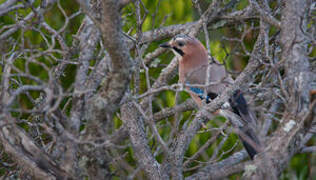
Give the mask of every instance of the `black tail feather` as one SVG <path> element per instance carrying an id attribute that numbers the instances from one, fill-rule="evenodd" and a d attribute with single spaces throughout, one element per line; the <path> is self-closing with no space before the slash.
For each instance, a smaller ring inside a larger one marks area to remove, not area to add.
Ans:
<path id="1" fill-rule="evenodd" d="M 249 138 L 248 141 L 241 136 L 239 136 L 240 139 L 242 143 L 245 148 L 251 159 L 253 159 L 255 155 L 259 153 L 249 142 L 249 140 L 253 141 L 253 143 L 257 144 L 255 145 L 260 145 L 260 143 L 255 133 L 252 129 L 247 129 L 249 130 L 243 131 L 244 135 L 245 135 Z"/>
<path id="2" fill-rule="evenodd" d="M 256 135 L 255 131 L 252 127 L 253 127 L 253 123 L 256 121 L 252 115 L 251 117 L 248 107 L 247 103 L 241 91 L 237 90 L 229 100 L 231 106 L 234 112 L 235 113 L 240 116 L 244 123 L 245 123 L 245 127 L 244 127 L 240 129 L 244 135 L 246 135 L 248 139 L 247 140 L 241 136 L 239 136 L 240 139 L 249 155 L 252 160 L 256 154 L 259 153 L 256 149 L 250 142 L 249 144 L 249 140 L 253 141 L 256 145 L 260 146 L 260 142 Z"/>
<path id="3" fill-rule="evenodd" d="M 248 108 L 247 102 L 246 101 L 241 91 L 240 90 L 236 90 L 233 95 L 232 98 L 229 99 L 230 104 L 234 112 L 235 113 L 240 116 L 242 115 L 240 114 L 245 114 L 245 115 L 249 113 Z"/>
<path id="4" fill-rule="evenodd" d="M 243 145 L 245 148 L 250 158 L 253 160 L 254 156 L 259 153 L 249 144 L 245 141 L 244 142 L 240 136 L 239 136 Z"/>

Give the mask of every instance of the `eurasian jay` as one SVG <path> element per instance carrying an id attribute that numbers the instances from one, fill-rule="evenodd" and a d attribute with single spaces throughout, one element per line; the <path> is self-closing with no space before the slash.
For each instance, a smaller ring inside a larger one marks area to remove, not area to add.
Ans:
<path id="1" fill-rule="evenodd" d="M 201 106 L 203 100 L 207 103 L 216 98 L 222 91 L 233 83 L 233 80 L 226 70 L 224 66 L 218 62 L 212 62 L 210 65 L 207 51 L 201 42 L 195 38 L 187 35 L 176 35 L 173 39 L 166 43 L 160 45 L 160 47 L 171 49 L 178 58 L 179 62 L 179 81 L 184 84 L 189 84 L 193 86 L 186 87 L 191 96 L 198 106 Z M 237 90 L 229 100 L 229 103 L 235 113 L 241 118 L 244 123 L 255 125 L 256 120 L 248 108 L 246 100 L 240 90 Z M 260 143 L 253 128 L 247 128 L 241 130 L 247 137 L 243 136 L 239 136 L 251 159 L 258 153 L 258 148 L 252 147 L 253 143 L 249 143 L 249 139 L 258 146 Z M 192 85 L 202 85 L 198 87 Z M 204 87 L 203 85 L 210 85 Z"/>

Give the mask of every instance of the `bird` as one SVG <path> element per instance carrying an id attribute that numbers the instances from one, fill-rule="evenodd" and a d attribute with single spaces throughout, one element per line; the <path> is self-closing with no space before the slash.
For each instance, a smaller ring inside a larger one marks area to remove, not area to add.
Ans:
<path id="1" fill-rule="evenodd" d="M 215 99 L 222 92 L 233 84 L 234 81 L 230 75 L 226 70 L 225 66 L 214 59 L 210 63 L 208 52 L 202 43 L 197 39 L 188 35 L 182 34 L 178 34 L 169 41 L 160 45 L 163 48 L 170 49 L 175 55 L 179 61 L 178 71 L 180 83 L 191 85 L 186 87 L 191 97 L 200 108 L 203 104 L 203 102 L 208 103 Z M 236 90 L 230 98 L 228 103 L 235 114 L 239 116 L 244 123 L 246 128 L 240 129 L 244 136 L 238 135 L 241 141 L 251 159 L 253 159 L 255 155 L 259 153 L 259 149 L 258 148 L 261 144 L 257 136 L 255 131 L 256 119 L 252 112 L 249 108 L 241 90 Z M 200 85 L 209 85 L 204 87 Z"/>

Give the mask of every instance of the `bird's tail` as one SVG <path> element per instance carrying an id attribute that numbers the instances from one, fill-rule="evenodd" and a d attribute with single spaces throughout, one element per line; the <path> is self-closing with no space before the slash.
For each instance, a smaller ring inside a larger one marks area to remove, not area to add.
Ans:
<path id="1" fill-rule="evenodd" d="M 261 146 L 260 145 L 259 141 L 255 133 L 252 129 L 249 129 L 242 132 L 246 137 L 238 135 L 242 143 L 245 148 L 251 159 L 253 159 L 255 155 L 259 153 L 259 150 L 256 149 L 255 146 L 257 147 Z M 252 143 L 248 142 L 251 141 L 252 141 Z M 252 144 L 253 142 L 254 144 L 254 145 Z M 246 139 L 247 138 L 249 139 Z"/>
<path id="2" fill-rule="evenodd" d="M 241 91 L 237 90 L 229 100 L 231 106 L 234 112 L 235 113 L 240 116 L 241 120 L 243 121 L 244 127 L 239 128 L 240 132 L 241 130 L 241 135 L 239 135 L 239 137 L 243 144 L 251 159 L 253 159 L 255 155 L 259 153 L 259 149 L 261 148 L 261 145 L 259 140 L 256 134 L 256 118 L 253 114 L 249 109 L 247 105 L 247 103 Z"/>

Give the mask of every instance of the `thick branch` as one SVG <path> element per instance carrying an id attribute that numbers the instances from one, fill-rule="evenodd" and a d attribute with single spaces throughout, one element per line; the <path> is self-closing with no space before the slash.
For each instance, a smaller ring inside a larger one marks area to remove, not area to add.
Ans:
<path id="1" fill-rule="evenodd" d="M 131 58 L 122 33 L 120 18 L 119 7 L 118 1 L 114 0 L 108 1 L 102 1 L 102 6 L 103 10 L 101 23 L 99 27 L 103 38 L 103 43 L 109 54 L 112 61 L 112 69 L 105 81 L 102 87 L 100 95 L 104 100 L 106 106 L 106 110 L 114 112 L 117 108 L 121 100 L 128 85 L 129 81 L 131 77 L 132 67 L 133 67 Z"/>
<path id="2" fill-rule="evenodd" d="M 151 151 L 146 137 L 144 120 L 143 119 L 140 114 L 132 102 L 123 105 L 121 110 L 122 112 L 122 119 L 126 124 L 129 130 L 129 134 L 132 144 L 136 158 L 138 162 L 142 167 L 150 179 L 169 179 L 166 174 L 162 171 L 160 164 L 156 161 Z"/>
<path id="3" fill-rule="evenodd" d="M 285 7 L 282 12 L 281 36 L 282 50 L 282 59 L 286 64 L 286 79 L 288 79 L 287 87 L 289 96 L 287 100 L 287 105 L 280 125 L 274 134 L 264 154 L 260 154 L 258 158 L 255 159 L 254 166 L 259 167 L 248 179 L 276 179 L 286 166 L 291 158 L 301 147 L 301 143 L 303 140 L 303 134 L 308 130 L 304 128 L 304 124 L 311 110 L 309 106 L 309 86 L 310 78 L 312 77 L 309 71 L 309 62 L 306 55 L 307 49 L 307 41 L 304 35 L 304 31 L 306 31 L 306 10 L 308 6 L 308 0 L 293 0 L 291 1 L 285 1 Z"/>
<path id="4" fill-rule="evenodd" d="M 62 179 L 73 178 L 68 174 L 41 149 L 37 147 L 33 140 L 25 134 L 26 133 L 15 124 L 13 119 L 8 116 L 3 114 L 0 120 L 0 129 L 1 127 L 0 136 L 0 141 L 7 153 L 11 154 L 12 156 L 21 167 L 25 168 L 28 172 L 32 172 L 32 175 L 38 179 Z"/>

